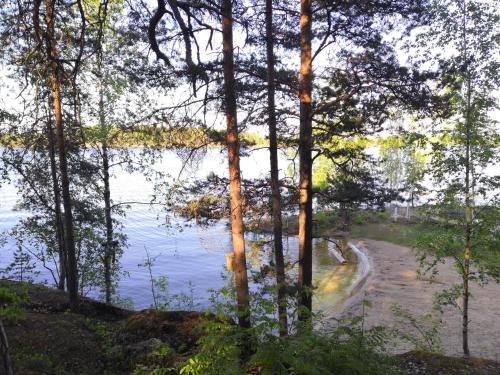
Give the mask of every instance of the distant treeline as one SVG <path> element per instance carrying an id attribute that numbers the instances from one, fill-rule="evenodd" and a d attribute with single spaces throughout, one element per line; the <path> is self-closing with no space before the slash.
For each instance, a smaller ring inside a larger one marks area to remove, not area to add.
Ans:
<path id="1" fill-rule="evenodd" d="M 220 147 L 225 145 L 226 131 L 196 127 L 164 127 L 142 126 L 124 127 L 111 127 L 107 129 L 109 147 L 115 148 L 138 147 L 176 148 L 181 147 Z M 426 144 L 432 143 L 453 144 L 457 142 L 447 135 L 436 136 L 412 140 L 405 137 L 392 135 L 385 137 L 364 137 L 356 136 L 349 140 L 342 140 L 342 147 L 351 147 L 366 148 L 370 147 L 403 148 L 410 143 L 415 142 L 421 147 Z M 46 138 L 45 132 L 36 133 L 32 131 L 25 133 L 19 133 L 15 131 L 0 132 L 0 147 L 25 147 L 35 143 L 37 138 Z M 75 143 L 81 143 L 88 147 L 99 145 L 104 136 L 103 131 L 98 125 L 79 128 L 72 138 Z M 243 148 L 254 146 L 264 147 L 268 146 L 268 138 L 259 134 L 245 131 L 240 133 L 241 144 Z M 280 140 L 280 145 L 285 148 L 292 145 L 293 141 Z M 500 139 L 490 139 L 495 145 L 500 146 Z"/>
<path id="2" fill-rule="evenodd" d="M 105 130 L 97 126 L 88 126 L 80 128 L 72 137 L 74 143 L 80 143 L 88 147 L 99 146 L 105 135 L 103 132 L 107 130 L 108 147 L 114 148 L 139 147 L 171 148 L 186 147 L 213 147 L 224 146 L 226 134 L 225 130 L 206 129 L 198 127 L 179 127 L 167 128 L 147 126 L 137 126 L 124 128 L 110 127 Z M 27 133 L 18 133 L 14 131 L 10 131 L 0 134 L 0 147 L 25 147 L 36 143 L 38 137 L 41 139 L 46 137 L 46 133 L 42 132 L 38 133 L 31 132 Z M 241 132 L 240 135 L 243 147 L 254 146 L 265 146 L 269 143 L 266 138 L 255 133 L 245 132 Z"/>

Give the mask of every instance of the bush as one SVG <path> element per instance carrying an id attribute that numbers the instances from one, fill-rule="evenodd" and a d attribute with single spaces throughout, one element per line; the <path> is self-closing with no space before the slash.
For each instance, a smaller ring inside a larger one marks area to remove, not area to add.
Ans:
<path id="1" fill-rule="evenodd" d="M 5 287 L 0 287 L 0 317 L 5 318 L 7 322 L 12 323 L 16 323 L 23 318 L 23 312 L 21 308 L 21 304 L 27 300 L 27 296 L 24 292 L 21 296 L 10 289 Z"/>
<path id="2" fill-rule="evenodd" d="M 365 331 L 355 325 L 347 325 L 338 328 L 331 333 L 321 333 L 311 329 L 300 329 L 292 335 L 285 337 L 280 337 L 270 334 L 260 337 L 248 337 L 249 332 L 243 333 L 237 326 L 228 324 L 212 322 L 204 327 L 207 331 L 200 341 L 200 352 L 187 360 L 179 372 L 184 375 L 198 375 L 239 374 L 254 373 L 274 375 L 283 374 L 323 375 L 328 374 L 350 375 L 363 374 L 387 374 L 396 373 L 390 360 L 382 354 L 386 339 L 384 330 L 376 329 Z M 249 343 L 253 343 L 251 354 L 245 362 L 241 363 L 241 350 L 246 347 Z"/>
<path id="3" fill-rule="evenodd" d="M 377 213 L 377 217 L 380 221 L 384 222 L 387 222 L 389 219 L 389 214 L 385 211 L 381 211 Z"/>
<path id="4" fill-rule="evenodd" d="M 235 375 L 253 373 L 274 375 L 283 374 L 310 375 L 337 374 L 355 375 L 360 374 L 390 374 L 396 372 L 390 358 L 383 354 L 388 338 L 385 329 L 378 327 L 367 330 L 363 328 L 363 317 L 359 317 L 347 322 L 341 321 L 335 329 L 326 333 L 315 330 L 310 323 L 295 323 L 289 336 L 283 337 L 277 336 L 277 324 L 270 314 L 264 300 L 257 296 L 252 300 L 259 305 L 252 308 L 252 317 L 253 325 L 251 329 L 243 330 L 234 323 L 234 316 L 221 314 L 224 311 L 231 311 L 220 306 L 216 307 L 216 318 L 211 316 L 200 324 L 199 352 L 187 360 L 180 369 L 182 375 L 215 375 L 222 374 Z M 321 324 L 321 316 L 315 315 L 312 320 Z"/>
<path id="5" fill-rule="evenodd" d="M 428 313 L 417 317 L 413 315 L 401 305 L 396 304 L 392 306 L 393 315 L 394 313 L 397 322 L 402 328 L 396 328 L 395 333 L 400 339 L 413 345 L 415 350 L 432 353 L 442 354 L 443 348 L 439 332 L 439 328 L 443 326 L 443 322 L 440 318 Z"/>
<path id="6" fill-rule="evenodd" d="M 169 345 L 158 339 L 152 339 L 153 350 L 149 353 L 148 353 L 144 361 L 134 369 L 132 375 L 163 375 L 176 374 L 178 373 L 175 368 L 168 366 L 175 358 L 175 351 L 169 347 Z"/>
<path id="7" fill-rule="evenodd" d="M 385 338 L 383 330 L 377 329 L 365 332 L 357 326 L 348 325 L 326 334 L 317 332 L 313 330 L 302 330 L 293 335 L 283 338 L 273 337 L 260 344 L 258 349 L 250 362 L 255 366 L 261 368 L 261 374 L 298 374 L 311 375 L 334 374 L 389 374 L 394 372 L 388 359 L 376 350 L 382 348 Z"/>

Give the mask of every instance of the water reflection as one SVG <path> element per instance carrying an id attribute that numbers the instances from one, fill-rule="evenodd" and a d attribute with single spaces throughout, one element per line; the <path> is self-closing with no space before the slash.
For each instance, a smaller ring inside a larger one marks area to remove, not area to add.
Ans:
<path id="1" fill-rule="evenodd" d="M 136 309 L 148 308 L 152 303 L 148 270 L 137 265 L 144 262 L 147 249 L 155 260 L 152 270 L 154 277 L 166 275 L 169 281 L 169 290 L 171 294 L 189 293 L 192 284 L 194 303 L 200 310 L 209 307 L 210 288 L 216 290 L 226 286 L 221 274 L 225 271 L 226 259 L 224 254 L 231 251 L 231 239 L 226 223 L 222 222 L 208 228 L 197 226 L 175 217 L 165 218 L 165 213 L 159 206 L 151 207 L 144 205 L 131 204 L 126 211 L 127 216 L 119 219 L 124 227 L 124 231 L 128 238 L 128 246 L 121 259 L 122 268 L 125 273 L 118 285 L 118 292 L 121 297 L 131 298 Z M 329 242 L 323 239 L 314 240 L 313 264 L 313 282 L 317 287 L 314 306 L 329 309 L 340 304 L 345 297 L 344 287 L 350 284 L 356 274 L 355 257 L 349 259 L 348 265 L 341 265 L 329 251 Z M 117 170 L 111 181 L 112 196 L 115 202 L 148 202 L 155 193 L 151 182 L 139 173 L 129 173 L 124 170 Z M 30 215 L 23 211 L 13 211 L 17 198 L 16 186 L 5 182 L 1 187 L 0 202 L 0 231 L 8 231 L 22 218 Z M 251 234 L 247 236 L 247 261 L 252 270 L 259 270 L 270 263 L 273 256 L 269 239 L 261 236 Z M 212 171 L 222 175 L 226 174 L 227 161 L 219 151 L 210 149 L 204 159 L 189 172 L 193 178 L 203 178 Z M 268 154 L 265 149 L 241 159 L 246 178 L 262 177 L 268 174 Z M 298 242 L 296 237 L 284 238 L 285 255 L 290 267 L 289 276 L 291 280 L 296 280 Z M 174 152 L 166 150 L 161 161 L 157 163 L 158 170 L 177 176 L 182 164 Z M 1 249 L 0 268 L 4 267 L 10 263 L 16 245 L 12 239 L 8 239 Z M 52 281 L 48 271 L 41 267 L 37 282 Z M 99 297 L 99 291 L 92 290 L 88 296 Z M 283 155 L 279 165 L 288 165 Z"/>
<path id="2" fill-rule="evenodd" d="M 348 248 L 344 255 L 347 263 L 341 263 L 338 258 L 334 255 L 335 245 L 331 239 L 321 238 L 313 240 L 313 285 L 314 289 L 313 306 L 314 310 L 321 310 L 328 316 L 335 316 L 340 312 L 344 304 L 349 297 L 353 286 L 358 276 L 358 259 L 356 254 Z M 256 235 L 251 235 L 252 240 L 247 241 L 247 262 L 255 272 L 272 260 L 273 255 L 271 249 L 271 244 L 268 237 Z M 298 237 L 289 237 L 284 241 L 285 253 L 285 261 L 289 266 L 287 274 L 292 281 L 295 281 L 298 267 L 297 263 L 298 257 Z"/>

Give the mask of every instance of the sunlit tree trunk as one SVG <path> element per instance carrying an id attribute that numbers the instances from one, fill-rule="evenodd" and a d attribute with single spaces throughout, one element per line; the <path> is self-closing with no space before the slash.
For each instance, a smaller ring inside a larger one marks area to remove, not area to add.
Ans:
<path id="1" fill-rule="evenodd" d="M 312 284 L 312 57 L 311 53 L 312 31 L 312 13 L 311 0 L 301 0 L 300 27 L 300 54 L 301 58 L 299 82 L 300 114 L 299 153 L 299 160 L 300 164 L 299 171 L 300 178 L 299 185 L 299 271 L 298 276 L 299 298 L 299 319 L 306 320 L 310 315 L 312 308 L 311 288 Z"/>
<path id="2" fill-rule="evenodd" d="M 46 33 L 47 54 L 49 66 L 49 71 L 52 93 L 53 107 L 56 129 L 56 136 L 59 158 L 59 165 L 61 180 L 62 197 L 64 212 L 64 225 L 66 234 L 65 236 L 68 264 L 68 289 L 71 308 L 74 310 L 78 308 L 78 272 L 74 236 L 72 211 L 69 184 L 64 127 L 62 115 L 61 100 L 61 86 L 59 78 L 59 61 L 55 33 L 55 0 L 45 0 L 45 7 L 46 12 L 45 16 L 47 28 Z"/>
<path id="3" fill-rule="evenodd" d="M 233 36 L 232 27 L 232 4 L 231 0 L 222 0 L 221 8 L 222 22 L 223 48 L 224 87 L 225 91 L 225 106 L 227 126 L 227 140 L 229 167 L 231 224 L 232 240 L 234 255 L 234 268 L 239 317 L 239 325 L 245 328 L 250 327 L 250 319 L 249 296 L 245 250 L 244 229 L 242 209 L 241 185 L 239 151 L 239 138 L 238 133 L 234 70 Z"/>
<path id="4" fill-rule="evenodd" d="M 288 334 L 287 311 L 286 289 L 285 280 L 285 268 L 283 251 L 281 209 L 281 199 L 279 181 L 277 130 L 277 124 L 275 102 L 275 69 L 273 23 L 273 0 L 266 0 L 266 42 L 267 64 L 267 87 L 269 139 L 272 199 L 272 206 L 274 251 L 275 255 L 278 302 L 278 311 L 280 327 L 280 335 L 284 336 Z"/>

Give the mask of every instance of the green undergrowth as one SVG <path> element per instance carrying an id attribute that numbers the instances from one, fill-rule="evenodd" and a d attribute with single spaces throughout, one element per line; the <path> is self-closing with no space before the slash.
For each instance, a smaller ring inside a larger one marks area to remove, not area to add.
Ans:
<path id="1" fill-rule="evenodd" d="M 353 225 L 350 232 L 351 237 L 356 238 L 363 238 L 388 242 L 403 246 L 412 247 L 414 246 L 421 235 L 427 228 L 422 225 L 413 223 L 393 222 L 387 222 L 385 223 L 369 223 L 361 225 Z"/>
<path id="2" fill-rule="evenodd" d="M 26 284 L 21 284 L 19 288 L 13 289 L 5 287 L 0 287 L 0 317 L 4 318 L 8 323 L 15 324 L 22 320 L 24 316 L 21 304 L 27 302 L 29 298 L 27 293 L 27 289 Z"/>

